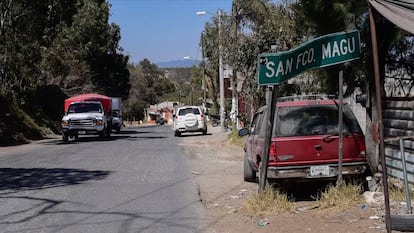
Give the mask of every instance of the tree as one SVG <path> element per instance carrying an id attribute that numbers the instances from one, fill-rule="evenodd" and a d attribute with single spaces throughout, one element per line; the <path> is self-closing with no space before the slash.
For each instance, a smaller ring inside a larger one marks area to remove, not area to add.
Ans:
<path id="1" fill-rule="evenodd" d="M 301 28 L 307 35 L 315 37 L 331 33 L 359 28 L 362 26 L 363 15 L 366 11 L 366 3 L 359 1 L 344 1 L 336 0 L 327 2 L 320 0 L 315 1 L 305 0 L 301 0 L 291 5 L 295 13 L 295 21 L 303 25 Z M 337 94 L 338 90 L 338 73 L 340 69 L 344 70 L 344 80 L 347 90 L 346 95 L 353 93 L 355 87 L 363 75 L 361 72 L 363 58 L 350 63 L 346 63 L 342 65 L 331 66 L 320 70 L 316 73 L 322 83 L 322 92 L 330 94 Z"/>
<path id="2" fill-rule="evenodd" d="M 108 95 L 120 96 L 125 99 L 129 92 L 129 72 L 127 68 L 128 57 L 122 54 L 122 49 L 119 45 L 120 37 L 120 27 L 115 24 L 108 24 L 109 14 L 109 4 L 104 0 L 60 0 L 40 1 L 18 0 L 5 0 L 0 2 L 0 95 L 8 96 L 9 102 L 22 103 L 19 107 L 31 115 L 37 123 L 41 124 L 45 123 L 52 127 L 55 124 L 47 122 L 58 120 L 61 113 L 62 100 L 67 96 L 86 92 L 98 92 Z"/>
<path id="3" fill-rule="evenodd" d="M 271 52 L 271 46 L 275 45 L 278 51 L 288 50 L 300 42 L 303 38 L 302 33 L 296 30 L 292 16 L 292 11 L 286 6 L 265 0 L 259 1 L 236 0 L 234 3 L 233 19 L 236 24 L 232 27 L 238 27 L 232 31 L 237 31 L 237 40 L 234 40 L 228 53 L 231 55 L 228 59 L 238 73 L 245 77 L 243 90 L 240 94 L 245 97 L 245 103 L 248 111 L 242 112 L 242 117 L 246 120 L 250 120 L 250 118 L 260 105 L 264 105 L 264 92 L 263 88 L 257 85 L 256 77 L 257 59 L 257 55 L 264 52 Z M 286 88 L 281 90 L 291 90 Z"/>
<path id="4" fill-rule="evenodd" d="M 121 54 L 122 50 L 119 46 L 120 35 L 118 26 L 114 24 L 108 25 L 109 7 L 105 0 L 78 0 L 72 1 L 66 0 L 44 1 L 8 0 L 0 2 L 0 76 L 1 92 L 6 94 L 10 93 L 18 98 L 19 93 L 29 88 L 45 85 L 57 85 L 62 87 L 68 95 L 90 91 L 100 91 L 104 94 L 115 94 L 126 97 L 128 90 L 128 73 L 126 67 L 129 58 Z"/>
<path id="5" fill-rule="evenodd" d="M 127 113 L 131 118 L 133 117 L 136 119 L 143 120 L 143 114 L 146 108 L 163 100 L 165 96 L 171 96 L 171 94 L 176 92 L 175 84 L 165 77 L 164 76 L 164 72 L 158 68 L 155 64 L 151 63 L 148 59 L 143 59 L 145 60 L 140 61 L 138 65 L 129 65 L 130 79 L 130 84 L 131 86 L 125 108 Z"/>
<path id="6" fill-rule="evenodd" d="M 42 43 L 42 34 L 46 25 L 46 21 L 43 15 L 47 15 L 47 3 L 21 0 L 6 0 L 0 2 L 0 82 L 1 86 L 0 91 L 1 93 L 16 97 L 21 91 L 35 84 L 37 80 L 35 78 L 41 73 L 38 65 L 38 60 L 40 60 L 40 50 Z"/>

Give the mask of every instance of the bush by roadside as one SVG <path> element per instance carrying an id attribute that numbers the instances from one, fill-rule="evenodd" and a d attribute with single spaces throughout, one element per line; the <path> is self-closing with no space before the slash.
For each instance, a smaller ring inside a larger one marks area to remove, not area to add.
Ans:
<path id="1" fill-rule="evenodd" d="M 27 143 L 31 140 L 36 140 L 43 139 L 45 135 L 52 133 L 49 128 L 45 127 L 41 127 L 36 123 L 34 119 L 24 112 L 16 102 L 12 100 L 8 99 L 4 96 L 0 95 L 0 146 L 9 146 L 23 144 Z"/>

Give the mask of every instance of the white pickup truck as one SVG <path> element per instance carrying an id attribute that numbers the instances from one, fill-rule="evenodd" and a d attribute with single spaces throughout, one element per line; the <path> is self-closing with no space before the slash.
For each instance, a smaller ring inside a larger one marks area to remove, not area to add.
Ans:
<path id="1" fill-rule="evenodd" d="M 62 139 L 66 142 L 71 138 L 78 139 L 79 135 L 86 135 L 93 134 L 98 135 L 101 137 L 110 137 L 112 126 L 112 99 L 106 96 L 97 94 L 82 94 L 66 99 L 64 103 L 65 113 L 61 121 L 62 133 Z"/>

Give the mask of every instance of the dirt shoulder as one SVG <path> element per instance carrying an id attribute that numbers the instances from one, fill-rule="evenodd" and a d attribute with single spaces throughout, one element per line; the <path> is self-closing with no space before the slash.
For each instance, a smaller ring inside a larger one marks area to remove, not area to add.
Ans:
<path id="1" fill-rule="evenodd" d="M 276 232 L 304 232 L 319 233 L 324 232 L 329 233 L 362 232 L 371 233 L 386 232 L 382 214 L 384 212 L 380 206 L 370 206 L 365 203 L 355 206 L 350 206 L 344 211 L 332 211 L 320 210 L 316 205 L 316 201 L 294 201 L 295 212 L 253 217 L 246 214 L 241 210 L 242 205 L 254 194 L 258 192 L 258 184 L 244 182 L 242 176 L 243 149 L 227 142 L 228 133 L 224 133 L 219 127 L 209 127 L 209 135 L 203 136 L 188 135 L 179 139 L 181 145 L 185 146 L 186 152 L 191 159 L 194 168 L 193 175 L 199 183 L 201 197 L 210 217 L 209 228 L 204 232 L 261 232 L 265 233 Z"/>

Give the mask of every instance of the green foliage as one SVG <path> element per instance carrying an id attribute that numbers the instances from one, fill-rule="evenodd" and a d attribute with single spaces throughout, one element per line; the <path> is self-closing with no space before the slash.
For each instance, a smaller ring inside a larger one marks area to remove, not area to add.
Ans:
<path id="1" fill-rule="evenodd" d="M 121 38 L 120 27 L 114 23 L 108 24 L 110 6 L 106 0 L 63 0 L 45 1 L 5 0 L 0 2 L 0 93 L 27 104 L 22 107 L 43 125 L 50 125 L 49 121 L 54 121 L 58 118 L 55 113 L 47 109 L 56 109 L 57 103 L 52 106 L 45 106 L 33 98 L 39 98 L 40 91 L 52 91 L 51 95 L 57 100 L 62 98 L 61 94 L 69 96 L 76 94 L 90 92 L 98 92 L 106 95 L 123 97 L 128 114 L 141 118 L 145 108 L 152 104 L 163 101 L 181 101 L 187 104 L 201 105 L 203 94 L 201 86 L 204 76 L 208 96 L 215 104 L 212 109 L 218 109 L 219 81 L 219 46 L 224 65 L 230 65 L 240 76 L 245 77 L 240 95 L 244 96 L 246 108 L 241 114 L 243 119 L 249 120 L 252 112 L 264 103 L 264 89 L 256 83 L 257 55 L 264 52 L 271 52 L 271 46 L 276 44 L 276 51 L 285 51 L 295 47 L 312 37 L 334 32 L 357 28 L 361 31 L 362 49 L 362 58 L 356 61 L 309 72 L 308 75 L 314 77 L 302 85 L 287 84 L 280 87 L 280 95 L 320 92 L 336 94 L 338 87 L 338 70 L 343 68 L 346 88 L 345 96 L 351 94 L 358 85 L 368 79 L 373 88 L 373 79 L 370 36 L 367 15 L 366 2 L 357 1 L 287 0 L 280 1 L 268 0 L 234 0 L 231 14 L 223 11 L 220 20 L 216 14 L 206 25 L 199 42 L 202 47 L 203 61 L 200 67 L 169 69 L 160 69 L 146 58 L 137 65 L 128 65 L 129 57 L 123 54 L 119 43 Z M 410 75 L 414 71 L 413 54 L 413 37 L 400 30 L 387 20 L 377 20 L 377 30 L 381 71 L 381 77 L 385 77 L 385 67 L 390 70 L 406 69 Z M 35 111 L 37 106 L 42 111 Z"/>
<path id="2" fill-rule="evenodd" d="M 63 104 L 64 100 L 69 97 L 58 87 L 54 85 L 48 86 L 41 86 L 33 89 L 29 89 L 22 93 L 21 100 L 22 98 L 22 103 L 21 108 L 34 119 L 39 126 L 46 127 L 52 129 L 55 133 L 59 133 L 59 124 L 61 119 L 63 115 Z"/>
<path id="3" fill-rule="evenodd" d="M 81 0 L 71 1 L 65 0 L 45 1 L 7 0 L 0 2 L 0 18 L 2 22 L 0 30 L 0 93 L 16 96 L 25 89 L 45 85 L 58 85 L 69 95 L 92 91 L 100 92 L 104 94 L 121 96 L 126 98 L 128 91 L 129 74 L 127 68 L 128 58 L 119 52 L 123 50 L 119 46 L 120 36 L 119 27 L 114 24 L 108 25 L 109 13 L 109 5 L 103 0 Z"/>
<path id="4" fill-rule="evenodd" d="M 28 139 L 40 139 L 43 137 L 42 132 L 44 132 L 35 122 L 32 118 L 19 108 L 19 104 L 9 98 L 7 98 L 0 94 L 0 146 L 7 146 L 24 143 L 28 143 Z"/>
<path id="5" fill-rule="evenodd" d="M 125 108 L 123 109 L 127 109 L 123 112 L 124 116 L 123 117 L 125 120 L 134 121 L 144 120 L 145 118 L 145 114 L 144 116 L 145 110 L 148 106 L 147 103 L 138 100 L 132 101 L 134 100 L 128 100 L 127 105 L 123 107 Z"/>
<path id="6" fill-rule="evenodd" d="M 104 0 L 66 0 L 44 1 L 6 0 L 0 2 L 0 66 L 0 93 L 18 101 L 22 103 L 22 109 L 32 116 L 39 124 L 53 128 L 53 122 L 59 120 L 64 96 L 70 96 L 76 94 L 90 92 L 97 92 L 111 96 L 118 96 L 124 99 L 128 97 L 130 85 L 129 81 L 128 56 L 122 55 L 122 49 L 119 45 L 120 37 L 120 27 L 115 24 L 108 24 L 110 5 Z"/>
<path id="7" fill-rule="evenodd" d="M 176 83 L 172 82 L 170 76 L 172 72 L 159 69 L 155 64 L 151 63 L 148 59 L 141 60 L 138 65 L 129 65 L 130 79 L 130 83 L 131 87 L 124 108 L 124 112 L 129 119 L 144 120 L 144 115 L 145 109 L 154 104 L 164 101 L 178 101 L 176 87 Z"/>
<path id="8" fill-rule="evenodd" d="M 246 137 L 241 137 L 239 136 L 237 131 L 232 131 L 229 135 L 227 141 L 234 145 L 239 146 L 241 149 L 244 145 L 246 140 Z"/>

